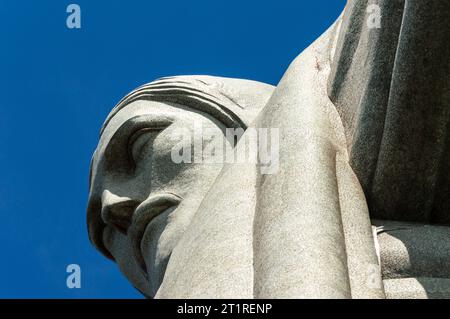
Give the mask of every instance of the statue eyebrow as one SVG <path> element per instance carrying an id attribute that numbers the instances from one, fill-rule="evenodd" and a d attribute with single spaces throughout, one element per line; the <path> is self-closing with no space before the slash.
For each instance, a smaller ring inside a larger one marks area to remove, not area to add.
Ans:
<path id="1" fill-rule="evenodd" d="M 139 130 L 146 129 L 154 129 L 165 128 L 171 125 L 175 121 L 171 118 L 166 116 L 162 116 L 147 114 L 143 115 L 139 115 L 131 118 L 124 122 L 116 131 L 111 138 L 108 144 L 114 139 L 118 137 L 130 136 L 135 132 Z"/>

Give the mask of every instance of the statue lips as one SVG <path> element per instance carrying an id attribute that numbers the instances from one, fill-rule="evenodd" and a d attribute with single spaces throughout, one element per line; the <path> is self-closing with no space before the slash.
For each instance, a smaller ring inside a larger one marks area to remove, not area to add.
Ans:
<path id="1" fill-rule="evenodd" d="M 145 262 L 141 248 L 141 243 L 145 233 L 146 228 L 155 217 L 176 206 L 178 206 L 181 201 L 181 197 L 171 193 L 164 193 L 150 196 L 150 197 L 139 205 L 134 212 L 131 225 L 129 231 L 129 235 L 133 248 L 134 257 L 146 277 L 147 275 L 147 271 Z"/>

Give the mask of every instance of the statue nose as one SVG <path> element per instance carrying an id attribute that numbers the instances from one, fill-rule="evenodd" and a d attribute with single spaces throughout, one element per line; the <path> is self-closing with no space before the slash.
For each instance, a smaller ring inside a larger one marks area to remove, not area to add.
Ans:
<path id="1" fill-rule="evenodd" d="M 139 203 L 138 202 L 127 197 L 121 197 L 114 194 L 107 190 L 102 193 L 102 204 L 101 215 L 104 222 L 109 225 L 113 227 L 121 233 L 126 234 L 131 224 L 133 215 L 134 212 Z"/>

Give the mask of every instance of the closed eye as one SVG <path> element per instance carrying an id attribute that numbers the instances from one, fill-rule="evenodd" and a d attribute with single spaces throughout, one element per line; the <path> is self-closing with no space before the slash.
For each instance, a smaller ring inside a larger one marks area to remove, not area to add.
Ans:
<path id="1" fill-rule="evenodd" d="M 161 126 L 159 127 L 149 127 L 141 129 L 132 134 L 129 139 L 127 148 L 128 156 L 132 163 L 135 168 L 139 160 L 142 156 L 142 154 L 148 143 L 155 141 L 153 140 L 168 126 Z"/>
<path id="2" fill-rule="evenodd" d="M 141 152 L 145 149 L 145 145 L 151 140 L 150 136 L 156 136 L 173 123 L 173 119 L 166 116 L 160 116 L 152 114 L 147 114 L 134 117 L 129 119 L 118 128 L 111 138 L 105 150 L 105 158 L 107 167 L 112 170 L 116 171 L 131 172 L 128 170 L 134 170 L 136 167 L 136 162 Z"/>

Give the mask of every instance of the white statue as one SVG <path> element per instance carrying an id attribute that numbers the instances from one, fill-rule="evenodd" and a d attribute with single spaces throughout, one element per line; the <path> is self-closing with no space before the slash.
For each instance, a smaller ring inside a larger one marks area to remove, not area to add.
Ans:
<path id="1" fill-rule="evenodd" d="M 92 162 L 88 219 L 90 237 L 95 246 L 107 256 L 114 259 L 132 284 L 148 297 L 165 298 L 419 298 L 450 297 L 450 201 L 450 81 L 450 30 L 446 23 L 450 10 L 450 2 L 426 0 L 378 1 L 381 17 L 379 24 L 370 23 L 372 0 L 350 0 L 340 18 L 292 63 L 277 87 L 252 81 L 201 76 L 163 78 L 137 89 L 124 98 L 113 110 L 106 121 Z M 277 150 L 276 171 L 263 173 L 259 162 L 214 162 L 208 157 L 212 152 L 203 152 L 201 163 L 195 160 L 180 162 L 173 161 L 174 147 L 211 149 L 212 135 L 223 137 L 235 153 L 244 143 L 255 142 L 260 161 L 262 156 L 260 137 L 252 133 L 264 128 L 280 130 L 266 142 L 269 149 Z M 241 129 L 246 133 L 231 138 L 226 134 L 228 128 Z M 173 138 L 180 130 L 193 137 L 180 141 Z M 198 125 L 208 130 L 208 136 L 195 134 Z"/>

